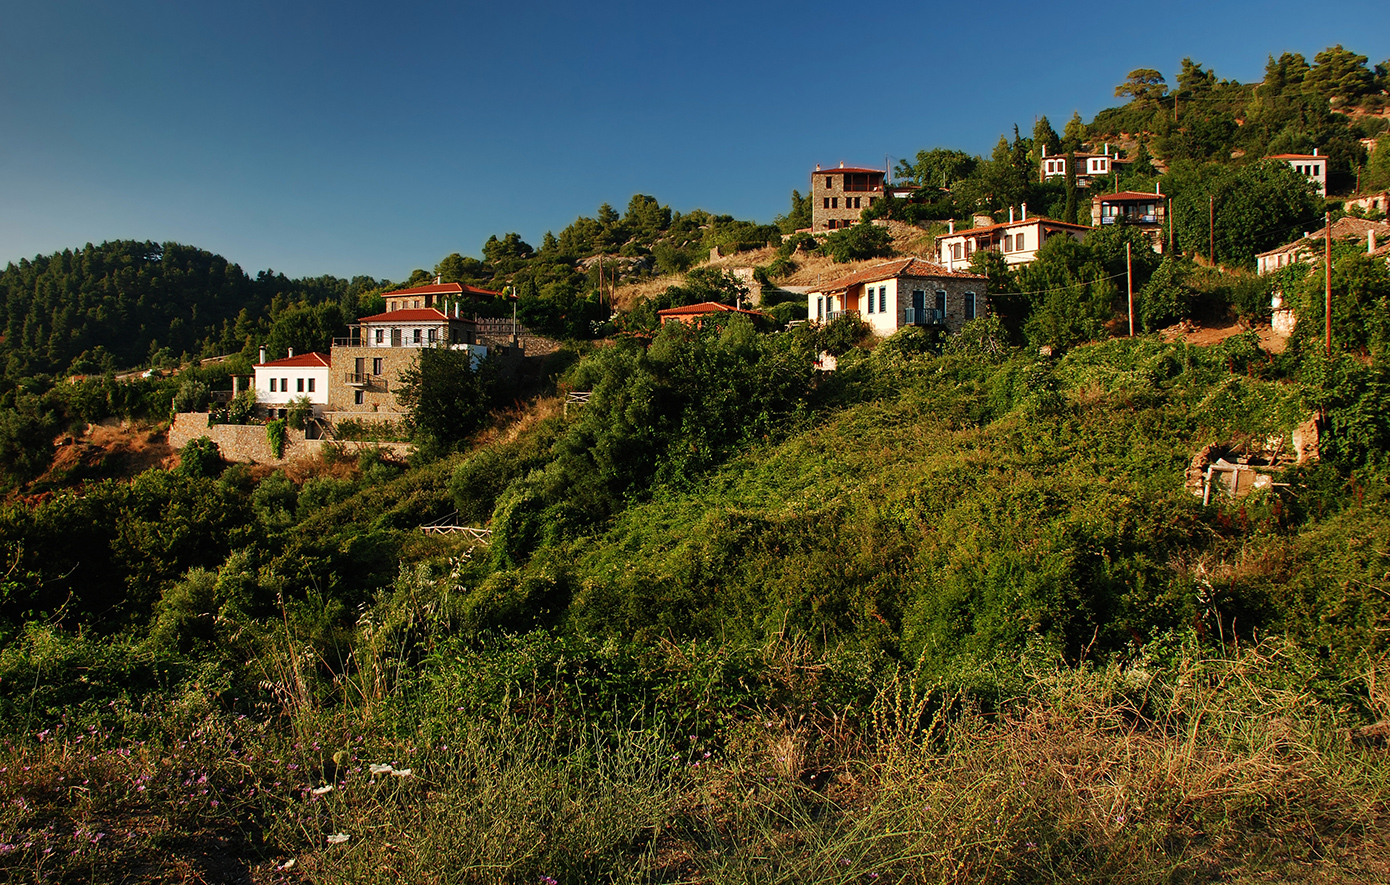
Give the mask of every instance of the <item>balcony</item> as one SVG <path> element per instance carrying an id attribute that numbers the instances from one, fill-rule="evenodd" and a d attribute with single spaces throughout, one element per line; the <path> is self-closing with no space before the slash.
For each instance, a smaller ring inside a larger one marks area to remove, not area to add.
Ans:
<path id="1" fill-rule="evenodd" d="M 840 310 L 838 311 L 830 311 L 826 316 L 826 323 L 831 322 L 843 316 L 851 316 L 857 318 L 861 315 L 858 310 Z"/>
<path id="2" fill-rule="evenodd" d="M 944 312 L 933 308 L 921 309 L 908 307 L 905 311 L 905 325 L 932 325 L 944 323 Z"/>
<path id="3" fill-rule="evenodd" d="M 344 374 L 345 383 L 350 387 L 362 389 L 373 388 L 379 389 L 384 391 L 388 389 L 388 381 L 384 376 L 368 373 L 359 373 L 349 372 Z"/>

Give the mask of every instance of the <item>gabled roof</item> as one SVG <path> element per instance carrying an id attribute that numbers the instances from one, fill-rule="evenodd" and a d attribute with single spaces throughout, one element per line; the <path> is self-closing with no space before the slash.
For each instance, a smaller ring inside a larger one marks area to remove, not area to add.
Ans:
<path id="1" fill-rule="evenodd" d="M 435 308 L 413 308 L 391 311 L 360 318 L 357 322 L 361 323 L 384 322 L 404 323 L 419 322 L 437 322 L 450 319 L 446 314 Z"/>
<path id="2" fill-rule="evenodd" d="M 461 295 L 465 294 L 481 296 L 501 297 L 503 293 L 458 283 L 441 283 L 402 289 L 384 293 L 383 297 L 418 295 Z"/>
<path id="3" fill-rule="evenodd" d="M 1092 198 L 1092 202 L 1123 201 L 1138 201 L 1155 202 L 1167 200 L 1167 195 L 1159 193 L 1137 192 L 1127 191 L 1108 194 L 1098 195 Z"/>
<path id="4" fill-rule="evenodd" d="M 953 236 L 974 235 L 1003 229 L 1036 224 L 1040 223 L 1048 227 L 1065 228 L 1088 231 L 1092 230 L 1091 226 L 1069 223 L 1050 219 L 1043 216 L 1031 216 L 1031 217 L 1011 222 L 1005 222 L 969 229 L 956 231 L 952 234 L 943 234 L 938 239 L 948 238 Z"/>
<path id="5" fill-rule="evenodd" d="M 1335 241 L 1351 238 L 1365 240 L 1369 232 L 1375 232 L 1377 239 L 1385 238 L 1390 242 L 1390 223 L 1372 221 L 1351 216 L 1344 216 L 1331 224 L 1331 236 Z M 1324 239 L 1326 235 L 1324 229 L 1306 234 L 1302 239 L 1258 254 L 1257 257 L 1262 257 L 1292 252 L 1304 249 L 1316 248 Z"/>
<path id="6" fill-rule="evenodd" d="M 1267 159 L 1296 160 L 1324 160 L 1328 159 L 1326 155 L 1300 154 L 1288 153 L 1284 154 L 1269 155 Z"/>
<path id="7" fill-rule="evenodd" d="M 904 277 L 927 278 L 973 279 L 983 281 L 988 278 L 976 274 L 949 270 L 942 265 L 916 258 L 911 257 L 888 263 L 878 265 L 858 271 L 828 284 L 820 291 L 827 292 L 843 291 L 857 284 Z"/>
<path id="8" fill-rule="evenodd" d="M 697 304 L 682 306 L 658 311 L 658 316 L 662 318 L 688 316 L 698 316 L 726 312 L 737 313 L 754 316 L 765 317 L 766 315 L 756 311 L 750 311 L 737 308 L 717 302 L 705 302 Z"/>
<path id="9" fill-rule="evenodd" d="M 253 368 L 330 368 L 330 359 L 327 355 L 316 352 L 311 352 L 258 364 Z"/>

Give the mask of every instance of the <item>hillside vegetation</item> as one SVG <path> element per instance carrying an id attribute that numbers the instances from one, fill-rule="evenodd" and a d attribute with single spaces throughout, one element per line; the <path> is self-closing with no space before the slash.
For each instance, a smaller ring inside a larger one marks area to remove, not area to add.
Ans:
<path id="1" fill-rule="evenodd" d="M 1379 130 L 1385 72 L 1336 47 L 1313 61 L 1281 57 L 1258 88 L 1225 82 L 1186 61 L 1175 92 L 1146 68 L 1121 85 L 1127 106 L 1002 142 L 989 159 L 933 148 L 899 171 L 920 185 L 916 201 L 877 201 L 893 218 L 811 239 L 806 198 L 768 226 L 634 197 L 623 215 L 606 205 L 532 247 L 513 232 L 402 280 L 285 280 L 179 244 L 115 242 L 12 264 L 4 271 L 0 392 L 0 816 L 0 877 L 13 882 L 940 883 L 1390 882 L 1390 486 L 1390 272 L 1360 244 L 1335 245 L 1330 350 L 1322 340 L 1323 268 L 1296 265 L 1268 278 L 1248 273 L 1254 254 L 1330 210 L 1299 174 L 1253 154 L 1308 146 L 1354 152 Z M 199 408 L 259 354 L 324 349 L 347 322 L 380 309 L 382 292 L 438 277 L 514 293 L 524 323 L 563 342 L 511 379 L 428 349 L 406 384 L 416 451 L 408 464 L 336 448 L 282 470 L 224 463 L 205 439 L 150 470 L 170 408 Z M 891 255 L 930 252 L 933 224 L 1026 203 L 1064 217 L 1089 197 L 1074 181 L 1037 182 L 1037 157 L 1116 134 L 1136 162 L 1101 187 L 1162 187 L 1174 198 L 1176 251 L 1159 256 L 1125 224 L 1048 242 L 1025 268 L 977 251 L 992 310 L 955 334 L 911 328 L 879 341 L 855 318 L 795 325 L 805 300 L 784 290 Z M 1318 456 L 1279 464 L 1270 487 L 1242 497 L 1193 494 L 1193 457 L 1293 450 L 1294 428 L 1318 427 Z M 1253 329 L 1201 348 L 1154 333 L 1195 319 L 1260 324 L 1276 287 L 1301 320 L 1280 355 L 1263 350 Z M 757 295 L 772 320 L 660 326 L 658 308 Z M 120 424 L 141 443 L 107 459 L 93 451 Z M 484 530 L 483 539 L 419 531 L 438 521 Z M 755 286 L 728 271 L 753 265 Z"/>

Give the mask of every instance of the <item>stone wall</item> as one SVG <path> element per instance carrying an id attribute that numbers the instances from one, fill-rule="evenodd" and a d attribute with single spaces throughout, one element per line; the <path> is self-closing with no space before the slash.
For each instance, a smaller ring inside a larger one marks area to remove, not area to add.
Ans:
<path id="1" fill-rule="evenodd" d="M 281 466 L 294 461 L 319 457 L 326 445 L 351 455 L 367 449 L 380 449 L 394 459 L 402 460 L 411 454 L 413 446 L 407 443 L 352 441 L 337 441 L 305 438 L 304 431 L 287 428 L 283 457 L 277 459 L 271 449 L 264 425 L 209 425 L 209 414 L 204 412 L 177 413 L 169 431 L 169 445 L 177 450 L 195 438 L 208 437 L 217 445 L 220 455 L 225 461 Z"/>

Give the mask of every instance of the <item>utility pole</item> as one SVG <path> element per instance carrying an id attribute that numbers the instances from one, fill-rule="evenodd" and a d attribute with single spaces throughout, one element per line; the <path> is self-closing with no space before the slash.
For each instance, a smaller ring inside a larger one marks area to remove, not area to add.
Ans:
<path id="1" fill-rule="evenodd" d="M 1165 220 L 1168 226 L 1168 253 L 1172 256 L 1174 245 L 1174 223 L 1172 215 L 1172 200 L 1170 196 L 1166 201 L 1167 203 L 1165 216 Z"/>
<path id="2" fill-rule="evenodd" d="M 1214 253 L 1214 195 L 1209 195 L 1209 258 L 1212 267 L 1216 267 L 1216 261 Z"/>
<path id="3" fill-rule="evenodd" d="M 1130 243 L 1126 242 L 1125 246 L 1126 250 L 1126 270 L 1128 305 L 1129 337 L 1133 337 L 1134 333 L 1134 305 L 1132 283 L 1131 248 Z"/>
<path id="4" fill-rule="evenodd" d="M 1330 212 L 1325 212 L 1325 219 L 1325 351 L 1326 355 L 1329 359 L 1331 355 L 1332 290 L 1331 291 Z"/>

